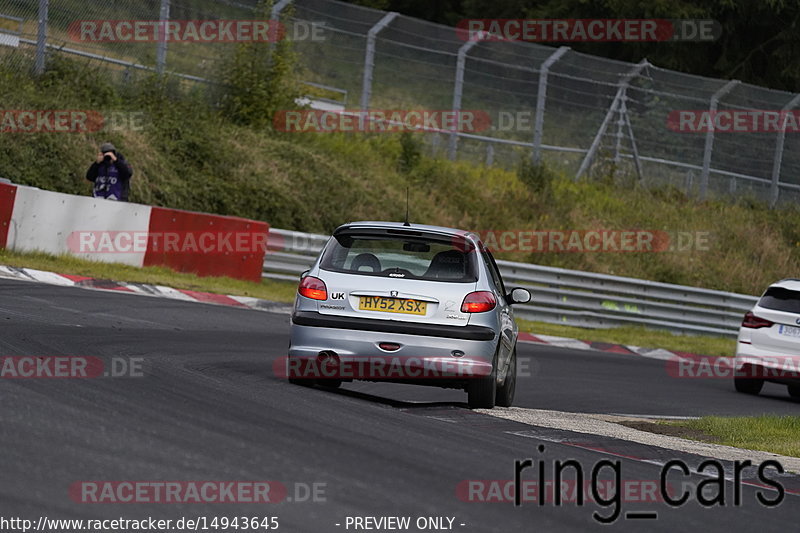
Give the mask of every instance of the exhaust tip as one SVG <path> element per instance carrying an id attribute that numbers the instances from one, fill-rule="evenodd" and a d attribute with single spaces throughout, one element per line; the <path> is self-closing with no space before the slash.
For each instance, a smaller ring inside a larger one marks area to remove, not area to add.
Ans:
<path id="1" fill-rule="evenodd" d="M 335 351 L 331 350 L 323 350 L 318 353 L 317 359 L 319 363 L 326 363 L 338 365 L 340 361 L 338 355 Z"/>

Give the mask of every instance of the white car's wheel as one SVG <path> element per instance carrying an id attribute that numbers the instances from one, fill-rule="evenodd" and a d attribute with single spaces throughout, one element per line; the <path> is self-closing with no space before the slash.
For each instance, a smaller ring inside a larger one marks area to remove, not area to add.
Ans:
<path id="1" fill-rule="evenodd" d="M 755 378 L 735 377 L 734 382 L 735 388 L 737 392 L 754 395 L 759 394 L 764 384 L 764 379 Z M 753 371 L 748 371 L 749 373 Z"/>

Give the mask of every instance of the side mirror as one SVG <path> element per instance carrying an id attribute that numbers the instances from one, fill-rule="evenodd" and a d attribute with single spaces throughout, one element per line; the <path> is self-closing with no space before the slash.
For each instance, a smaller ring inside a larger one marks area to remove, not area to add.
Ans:
<path id="1" fill-rule="evenodd" d="M 531 293 L 527 289 L 521 288 L 514 288 L 507 297 L 507 300 L 512 304 L 521 304 L 528 303 L 532 298 Z"/>

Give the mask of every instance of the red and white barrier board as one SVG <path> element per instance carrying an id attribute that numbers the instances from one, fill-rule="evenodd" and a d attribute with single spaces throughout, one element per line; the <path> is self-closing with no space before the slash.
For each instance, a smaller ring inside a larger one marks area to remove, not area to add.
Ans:
<path id="1" fill-rule="evenodd" d="M 224 276 L 260 282 L 269 227 L 266 223 L 240 218 L 168 209 L 59 193 L 23 186 L 0 184 L 0 247 L 18 251 L 41 251 L 53 254 L 68 254 L 94 261 L 121 263 L 139 267 L 161 265 L 182 272 L 189 272 L 204 276 Z"/>

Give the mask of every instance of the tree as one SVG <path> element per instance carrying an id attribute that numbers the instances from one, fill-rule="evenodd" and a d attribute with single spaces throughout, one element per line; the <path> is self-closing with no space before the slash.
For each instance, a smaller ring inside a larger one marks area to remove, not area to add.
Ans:
<path id="1" fill-rule="evenodd" d="M 297 107 L 295 101 L 300 95 L 299 85 L 294 69 L 295 59 L 290 40 L 280 38 L 281 34 L 271 20 L 270 41 L 276 40 L 279 42 L 247 41 L 238 43 L 229 62 L 223 68 L 222 75 L 220 108 L 233 122 L 259 127 L 266 127 L 271 125 L 275 111 Z M 272 0 L 259 0 L 254 17 L 258 20 L 269 20 L 271 14 Z"/>

